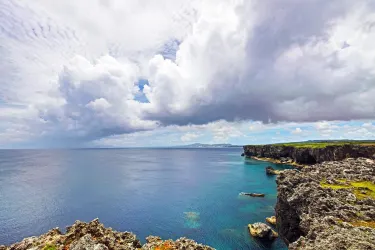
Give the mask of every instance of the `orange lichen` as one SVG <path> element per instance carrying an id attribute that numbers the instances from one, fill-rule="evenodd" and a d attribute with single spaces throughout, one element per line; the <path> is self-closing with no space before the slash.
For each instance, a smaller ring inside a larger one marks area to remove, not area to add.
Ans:
<path id="1" fill-rule="evenodd" d="M 375 228 L 375 221 L 369 221 L 357 220 L 359 221 L 355 221 L 349 222 L 350 224 L 356 227 L 366 227 Z"/>
<path id="2" fill-rule="evenodd" d="M 160 245 L 156 247 L 155 246 L 155 250 L 171 250 L 175 249 L 173 244 L 171 242 L 167 241 L 165 242 Z"/>

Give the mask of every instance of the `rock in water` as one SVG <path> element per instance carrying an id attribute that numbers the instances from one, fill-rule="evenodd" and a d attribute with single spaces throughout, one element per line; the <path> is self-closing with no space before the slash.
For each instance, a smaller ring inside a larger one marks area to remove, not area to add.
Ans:
<path id="1" fill-rule="evenodd" d="M 259 193 L 249 193 L 241 192 L 240 195 L 242 195 L 254 197 L 265 197 L 265 194 Z"/>
<path id="2" fill-rule="evenodd" d="M 277 170 L 276 170 L 270 166 L 269 166 L 267 167 L 266 168 L 266 174 L 269 175 L 278 175 L 283 171 Z"/>
<path id="3" fill-rule="evenodd" d="M 264 239 L 273 240 L 278 237 L 278 234 L 274 231 L 269 226 L 264 223 L 256 222 L 258 223 L 250 224 L 249 223 L 248 228 L 250 232 L 250 234 L 254 237 Z"/>
<path id="4" fill-rule="evenodd" d="M 245 155 L 245 153 L 242 153 L 241 156 L 244 157 Z"/>
<path id="5" fill-rule="evenodd" d="M 272 225 L 276 225 L 276 217 L 274 216 L 270 216 L 272 217 L 268 217 L 267 216 L 266 221 Z"/>

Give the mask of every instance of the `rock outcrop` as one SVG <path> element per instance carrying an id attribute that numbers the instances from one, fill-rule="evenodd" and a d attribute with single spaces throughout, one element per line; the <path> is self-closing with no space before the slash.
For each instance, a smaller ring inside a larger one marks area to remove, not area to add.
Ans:
<path id="1" fill-rule="evenodd" d="M 265 197 L 265 194 L 261 193 L 251 193 L 241 192 L 240 195 L 248 196 L 255 197 Z"/>
<path id="2" fill-rule="evenodd" d="M 357 249 L 366 250 L 375 249 L 375 164 L 373 160 L 361 158 L 355 159 L 350 158 L 343 161 L 327 162 L 306 167 L 301 170 L 286 170 L 277 177 L 278 195 L 276 207 L 277 228 L 280 236 L 289 246 L 289 250 L 342 249 Z"/>
<path id="3" fill-rule="evenodd" d="M 214 250 L 211 247 L 199 244 L 192 240 L 184 238 L 181 238 L 175 241 L 171 240 L 167 240 L 165 241 L 158 237 L 154 236 L 147 237 L 147 243 L 142 246 L 136 235 L 130 232 L 118 232 L 110 228 L 105 228 L 103 224 L 100 223 L 98 219 L 96 219 L 88 223 L 77 221 L 71 226 L 67 227 L 66 233 L 62 234 L 58 228 L 53 229 L 46 233 L 38 237 L 30 237 L 23 240 L 10 246 L 0 246 L 0 250 L 68 250 L 124 250 L 143 249 L 147 250 L 164 249 L 187 249 L 191 250 L 195 249 L 202 250 Z"/>
<path id="4" fill-rule="evenodd" d="M 276 170 L 270 166 L 269 166 L 267 167 L 266 168 L 266 174 L 269 175 L 278 175 L 283 171 L 279 170 Z"/>
<path id="5" fill-rule="evenodd" d="M 243 147 L 245 156 L 249 157 L 253 157 L 277 159 L 281 163 L 291 163 L 292 161 L 299 164 L 311 164 L 320 163 L 326 161 L 339 161 L 348 158 L 357 158 L 361 157 L 370 158 L 375 158 L 375 146 L 355 144 L 339 145 L 330 145 L 323 147 L 301 147 L 273 144 L 275 145 L 248 145 Z"/>
<path id="6" fill-rule="evenodd" d="M 276 225 L 276 217 L 274 216 L 270 216 L 272 217 L 267 217 L 266 220 L 269 224 L 274 225 Z"/>
<path id="7" fill-rule="evenodd" d="M 248 227 L 250 234 L 254 237 L 263 239 L 272 240 L 278 237 L 278 235 L 275 231 L 271 229 L 271 227 L 264 223 L 256 222 L 258 223 L 250 224 L 249 223 Z"/>

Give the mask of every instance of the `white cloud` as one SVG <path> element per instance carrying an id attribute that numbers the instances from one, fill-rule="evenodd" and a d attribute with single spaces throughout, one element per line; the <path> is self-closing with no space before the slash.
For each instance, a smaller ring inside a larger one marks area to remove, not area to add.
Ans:
<path id="1" fill-rule="evenodd" d="M 327 121 L 316 124 L 316 129 L 320 136 L 330 137 L 343 129 L 336 126 L 334 121 L 346 120 L 375 119 L 375 71 L 373 65 L 375 53 L 373 25 L 375 21 L 374 6 L 367 1 L 291 1 L 287 0 L 277 1 L 214 0 L 196 1 L 171 0 L 151 1 L 143 0 L 57 1 L 37 0 L 32 2 L 5 0 L 2 6 L 0 21 L 2 39 L 0 69 L 0 111 L 16 105 L 26 112 L 32 110 L 31 115 L 22 115 L 16 120 L 9 115 L 0 121 L 0 126 L 11 135 L 7 126 L 11 123 L 26 128 L 34 137 L 53 136 L 85 141 L 98 140 L 103 137 L 146 130 L 158 130 L 166 127 L 185 132 L 186 136 L 180 134 L 172 140 L 187 139 L 201 130 L 210 131 L 213 141 L 223 142 L 246 135 L 249 130 L 252 134 L 271 129 L 284 129 L 283 121 L 293 135 L 305 135 L 304 122 Z M 345 134 L 372 136 L 371 126 L 367 124 L 359 131 L 349 130 Z M 148 83 L 142 89 L 137 86 L 139 79 L 147 79 Z M 148 101 L 138 101 L 140 95 Z"/>
<path id="2" fill-rule="evenodd" d="M 182 136 L 181 137 L 181 141 L 184 142 L 190 142 L 200 137 L 201 135 L 196 133 L 192 133 L 190 132 L 188 133 L 187 133 Z"/>

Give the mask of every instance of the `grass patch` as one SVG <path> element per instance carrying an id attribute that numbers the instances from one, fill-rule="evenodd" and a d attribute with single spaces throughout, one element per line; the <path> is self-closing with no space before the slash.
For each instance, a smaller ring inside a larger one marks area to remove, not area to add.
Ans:
<path id="1" fill-rule="evenodd" d="M 354 193 L 358 199 L 363 199 L 368 197 L 374 199 L 375 199 L 375 184 L 371 182 L 367 181 L 362 181 L 364 182 L 353 182 L 350 184 L 354 187 L 355 187 Z"/>
<path id="2" fill-rule="evenodd" d="M 359 141 L 349 140 L 339 140 L 337 141 L 334 140 L 330 141 L 314 141 L 296 142 L 284 143 L 270 144 L 268 145 L 279 146 L 289 146 L 297 148 L 324 148 L 328 146 L 341 146 L 348 145 L 369 146 L 375 146 L 375 141 L 363 141 L 357 140 Z"/>
<path id="3" fill-rule="evenodd" d="M 375 142 L 361 141 L 326 141 L 322 142 L 302 142 L 286 143 L 276 144 L 274 145 L 288 146 L 292 146 L 298 148 L 324 148 L 328 146 L 340 146 L 349 145 L 368 146 L 375 146 Z"/>
<path id="4" fill-rule="evenodd" d="M 57 250 L 57 247 L 56 246 L 51 244 L 46 244 L 48 245 L 44 246 L 43 250 Z"/>
<path id="5" fill-rule="evenodd" d="M 353 193 L 354 193 L 357 199 L 362 200 L 360 199 L 370 198 L 375 199 L 375 184 L 369 181 L 358 181 L 348 182 L 344 179 L 340 179 L 338 180 L 339 184 L 329 184 L 324 180 L 320 182 L 320 185 L 324 188 L 330 188 L 335 190 L 340 189 L 353 189 Z"/>

